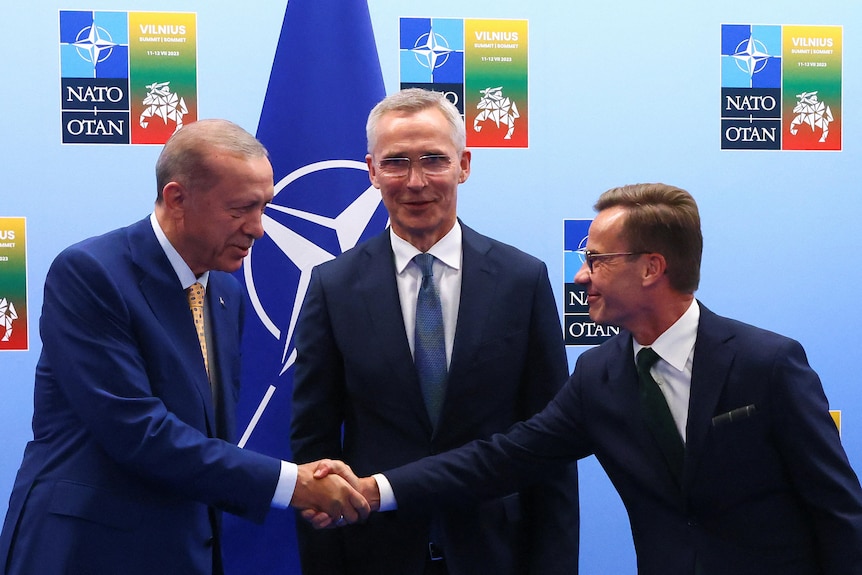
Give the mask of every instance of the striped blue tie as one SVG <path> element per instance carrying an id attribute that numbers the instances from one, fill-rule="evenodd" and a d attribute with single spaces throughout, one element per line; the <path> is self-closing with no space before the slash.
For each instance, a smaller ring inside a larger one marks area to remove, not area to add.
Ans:
<path id="1" fill-rule="evenodd" d="M 447 367 L 443 325 L 442 308 L 438 290 L 434 282 L 432 267 L 435 258 L 430 253 L 417 254 L 413 259 L 422 269 L 422 281 L 417 298 L 414 348 L 414 358 L 427 411 L 433 426 L 436 426 L 443 401 L 447 376 Z"/>

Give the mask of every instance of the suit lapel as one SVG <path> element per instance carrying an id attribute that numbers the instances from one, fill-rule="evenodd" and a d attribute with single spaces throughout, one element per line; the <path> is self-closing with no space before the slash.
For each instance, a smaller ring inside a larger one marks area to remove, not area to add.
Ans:
<path id="1" fill-rule="evenodd" d="M 207 307 L 211 324 L 211 331 L 216 349 L 215 358 L 218 381 L 215 391 L 218 395 L 217 431 L 219 436 L 230 441 L 235 441 L 235 418 L 227 415 L 234 413 L 236 406 L 232 390 L 237 376 L 233 360 L 237 355 L 240 344 L 237 320 L 239 316 L 238 307 L 241 303 L 230 296 L 224 286 L 225 279 L 220 272 L 210 272 L 207 290 Z"/>
<path id="2" fill-rule="evenodd" d="M 457 385 L 461 373 L 465 372 L 474 361 L 479 348 L 486 321 L 494 303 L 498 272 L 487 254 L 491 248 L 491 244 L 487 239 L 461 223 L 462 231 L 462 271 L 460 301 L 448 382 Z M 443 412 L 447 406 L 444 400 Z"/>
<path id="3" fill-rule="evenodd" d="M 733 362 L 734 352 L 727 344 L 733 335 L 713 312 L 701 305 L 701 314 L 695 347 L 686 434 L 686 453 L 683 486 L 683 491 L 692 481 L 702 456 L 703 446 L 711 425 L 711 421 Z M 628 419 L 632 434 L 637 439 L 656 466 L 660 466 L 669 486 L 675 485 L 670 471 L 659 448 L 642 418 L 638 390 L 638 376 L 634 366 L 632 336 L 625 331 L 627 337 L 617 337 L 614 344 L 619 346 L 618 352 L 610 355 L 622 359 L 608 364 L 608 384 L 613 394 L 609 399 L 620 413 L 638 414 Z M 673 490 L 659 489 L 676 502 L 679 492 L 675 486 Z"/>
<path id="4" fill-rule="evenodd" d="M 616 345 L 617 349 L 610 352 L 609 357 L 615 359 L 607 364 L 607 383 L 611 393 L 607 398 L 610 409 L 619 414 L 629 427 L 626 436 L 636 443 L 643 455 L 643 464 L 649 469 L 641 470 L 655 477 L 655 481 L 647 479 L 644 483 L 654 489 L 657 496 L 665 498 L 674 506 L 680 503 L 680 485 L 671 470 L 659 444 L 646 422 L 640 396 L 640 380 L 635 366 L 633 340 L 629 332 L 625 331 L 603 346 Z"/>
<path id="5" fill-rule="evenodd" d="M 165 340 L 163 344 L 168 348 L 173 347 L 175 356 L 179 358 L 185 372 L 185 378 L 178 377 L 178 382 L 187 381 L 196 387 L 202 399 L 202 406 L 205 411 L 208 429 L 211 434 L 215 427 L 212 397 L 195 329 L 184 291 L 182 290 L 178 279 L 153 231 L 148 218 L 129 227 L 131 257 L 140 270 L 140 288 L 154 315 L 165 330 Z"/>
<path id="6" fill-rule="evenodd" d="M 734 336 L 719 320 L 717 316 L 702 305 L 693 362 L 687 427 L 686 434 L 687 438 L 686 449 L 687 454 L 685 475 L 686 483 L 690 482 L 700 462 L 704 443 L 711 426 L 711 420 L 722 392 L 734 359 L 734 351 L 727 344 Z"/>
<path id="7" fill-rule="evenodd" d="M 418 378 L 406 334 L 396 280 L 396 272 L 388 228 L 385 232 L 369 240 L 359 248 L 363 250 L 360 260 L 355 287 L 367 312 L 370 323 L 369 337 L 373 337 L 381 342 L 379 350 L 393 374 L 393 380 L 403 382 L 405 393 L 405 398 L 418 418 L 431 430 L 431 424 L 426 412 Z M 357 327 L 357 331 L 364 331 L 361 327 Z"/>

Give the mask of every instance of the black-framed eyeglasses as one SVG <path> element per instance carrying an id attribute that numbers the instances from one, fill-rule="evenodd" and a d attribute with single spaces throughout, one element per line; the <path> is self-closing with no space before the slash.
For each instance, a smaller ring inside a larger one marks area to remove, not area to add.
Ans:
<path id="1" fill-rule="evenodd" d="M 575 251 L 578 255 L 582 263 L 586 263 L 590 272 L 593 273 L 594 262 L 599 259 L 602 259 L 621 256 L 644 255 L 652 252 L 643 251 L 623 252 L 601 253 L 586 249 L 580 249 Z"/>
<path id="2" fill-rule="evenodd" d="M 428 154 L 419 157 L 417 161 L 420 168 L 424 174 L 429 174 L 433 175 L 445 173 L 449 170 L 452 164 L 452 160 L 449 156 L 441 154 Z M 403 177 L 407 176 L 413 162 L 410 158 L 404 157 L 391 157 L 380 160 L 377 164 L 378 168 L 383 175 L 391 177 Z"/>

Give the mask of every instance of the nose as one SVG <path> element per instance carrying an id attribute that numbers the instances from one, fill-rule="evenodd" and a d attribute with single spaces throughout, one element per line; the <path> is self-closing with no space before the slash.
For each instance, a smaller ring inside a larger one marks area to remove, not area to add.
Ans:
<path id="1" fill-rule="evenodd" d="M 591 273 L 588 266 L 586 262 L 583 262 L 577 273 L 576 273 L 574 278 L 574 282 L 581 285 L 585 285 L 591 282 Z"/>
<path id="2" fill-rule="evenodd" d="M 244 227 L 244 232 L 256 240 L 260 239 L 264 235 L 265 231 L 262 222 L 262 212 L 254 211 L 249 217 Z"/>
<path id="3" fill-rule="evenodd" d="M 407 185 L 410 187 L 423 187 L 425 184 L 425 176 L 424 172 L 417 162 L 411 162 L 408 168 L 407 181 Z"/>

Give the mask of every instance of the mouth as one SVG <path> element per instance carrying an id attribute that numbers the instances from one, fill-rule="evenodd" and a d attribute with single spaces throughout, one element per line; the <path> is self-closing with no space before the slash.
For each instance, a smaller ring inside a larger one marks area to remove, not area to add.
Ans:
<path id="1" fill-rule="evenodd" d="M 409 206 L 416 206 L 420 207 L 428 205 L 434 203 L 435 199 L 411 198 L 411 199 L 404 201 L 403 204 Z"/>
<path id="2" fill-rule="evenodd" d="M 234 244 L 234 246 L 238 249 L 243 251 L 247 251 L 250 250 L 253 245 L 255 241 L 253 238 L 244 238 L 249 243 L 245 244 Z"/>

